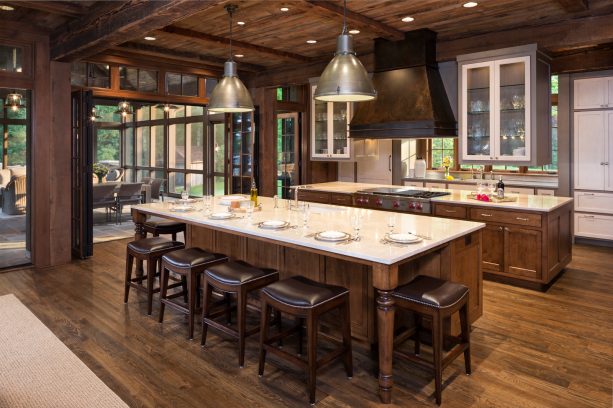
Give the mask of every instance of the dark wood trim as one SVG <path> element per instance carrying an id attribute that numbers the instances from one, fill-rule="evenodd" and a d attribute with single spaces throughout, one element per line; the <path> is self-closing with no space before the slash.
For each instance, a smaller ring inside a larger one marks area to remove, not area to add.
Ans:
<path id="1" fill-rule="evenodd" d="M 69 3 L 70 2 L 50 1 L 26 1 L 23 0 L 19 1 L 14 1 L 2 2 L 15 7 L 23 8 L 70 17 L 80 17 L 87 13 L 87 7 L 80 5 L 75 2 Z"/>
<path id="2" fill-rule="evenodd" d="M 555 0 L 568 12 L 578 12 L 587 11 L 589 7 L 588 8 L 588 4 L 587 0 Z"/>
<path id="3" fill-rule="evenodd" d="M 556 74 L 569 73 L 574 73 L 599 70 L 613 69 L 613 47 L 596 49 L 581 50 L 563 55 L 555 56 L 552 61 L 551 66 L 552 73 Z"/>
<path id="4" fill-rule="evenodd" d="M 107 63 L 111 65 L 124 65 L 138 67 L 153 67 L 167 71 L 181 73 L 192 74 L 217 78 L 221 76 L 222 70 L 220 67 L 208 65 L 201 63 L 188 62 L 183 60 L 149 56 L 121 50 L 113 49 L 106 53 L 97 55 L 87 59 L 92 62 Z"/>

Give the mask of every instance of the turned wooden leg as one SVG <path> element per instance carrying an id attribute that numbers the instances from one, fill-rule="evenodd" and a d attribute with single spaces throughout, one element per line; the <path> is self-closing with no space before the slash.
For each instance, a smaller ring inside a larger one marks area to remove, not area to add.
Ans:
<path id="1" fill-rule="evenodd" d="M 379 352 L 379 395 L 382 402 L 386 404 L 391 403 L 391 393 L 393 384 L 392 371 L 393 340 L 394 320 L 394 301 L 391 295 L 392 291 L 381 290 L 377 290 L 378 294 L 377 301 L 377 316 L 378 330 Z"/>
<path id="2" fill-rule="evenodd" d="M 134 239 L 138 240 L 146 238 L 147 234 L 144 228 L 144 224 L 146 221 L 146 214 L 140 213 L 136 209 L 132 209 L 132 218 L 135 226 L 134 230 L 135 232 Z M 137 276 L 142 276 L 143 272 L 143 260 L 137 260 Z M 142 280 L 138 282 L 142 284 Z"/>

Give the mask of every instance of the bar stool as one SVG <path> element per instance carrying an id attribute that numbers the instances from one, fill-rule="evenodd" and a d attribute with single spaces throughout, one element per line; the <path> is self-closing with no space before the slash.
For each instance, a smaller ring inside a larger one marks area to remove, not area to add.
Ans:
<path id="1" fill-rule="evenodd" d="M 248 330 L 246 328 L 247 298 L 248 294 L 278 280 L 278 271 L 271 269 L 260 269 L 241 261 L 233 261 L 210 267 L 205 270 L 204 281 L 204 299 L 202 325 L 203 327 L 201 345 L 206 345 L 207 329 L 210 326 L 239 340 L 239 366 L 244 368 L 245 342 L 246 337 L 259 332 L 259 326 Z M 232 293 L 236 294 L 237 302 L 237 331 L 214 320 L 220 313 L 212 313 L 212 289 L 225 294 Z"/>
<path id="2" fill-rule="evenodd" d="M 178 250 L 162 255 L 160 284 L 161 288 L 160 293 L 160 300 L 159 323 L 163 322 L 165 307 L 167 305 L 178 311 L 188 315 L 188 339 L 192 339 L 194 330 L 194 318 L 196 310 L 196 302 L 199 286 L 201 276 L 206 268 L 214 265 L 228 261 L 228 257 L 222 254 L 210 253 L 201 249 L 196 247 Z M 169 271 L 179 275 L 187 280 L 187 293 L 188 299 L 186 303 L 181 304 L 171 299 L 181 296 L 185 297 L 185 291 L 171 295 L 167 295 L 169 278 Z"/>
<path id="3" fill-rule="evenodd" d="M 435 372 L 435 395 L 437 404 L 441 405 L 442 381 L 442 371 L 460 355 L 464 353 L 465 369 L 467 375 L 471 374 L 470 345 L 470 330 L 468 320 L 468 309 L 469 291 L 467 287 L 461 284 L 430 277 L 419 275 L 412 282 L 397 288 L 392 294 L 397 308 L 413 312 L 415 317 L 415 327 L 407 330 L 397 336 L 394 341 L 394 346 L 399 345 L 410 337 L 414 337 L 415 345 L 414 355 L 394 350 L 394 356 L 431 369 Z M 461 335 L 456 339 L 458 343 L 443 357 L 443 321 L 455 312 L 459 312 L 461 327 Z M 422 316 L 426 316 L 432 319 L 432 337 L 433 361 L 418 357 L 420 352 L 420 333 Z"/>
<path id="4" fill-rule="evenodd" d="M 259 366 L 259 375 L 263 376 L 266 353 L 271 352 L 302 368 L 307 370 L 307 388 L 310 404 L 315 404 L 316 378 L 316 370 L 342 356 L 348 378 L 353 376 L 349 299 L 349 291 L 343 287 L 316 282 L 301 276 L 296 276 L 270 284 L 261 290 L 260 295 L 262 307 Z M 342 327 L 342 342 L 333 340 L 339 347 L 335 350 L 317 359 L 317 339 L 319 318 L 324 314 L 338 308 L 341 315 L 340 319 Z M 273 343 L 297 331 L 299 335 L 299 351 L 302 345 L 302 319 L 306 319 L 307 335 L 307 359 L 296 357 L 295 355 L 274 346 Z M 269 337 L 269 325 L 270 307 L 298 318 L 298 324 L 274 336 Z"/>
<path id="5" fill-rule="evenodd" d="M 133 241 L 127 244 L 126 260 L 125 281 L 124 303 L 127 303 L 129 294 L 130 286 L 147 293 L 148 309 L 148 315 L 152 314 L 152 302 L 154 293 L 159 292 L 160 288 L 154 288 L 154 281 L 157 274 L 157 266 L 159 261 L 163 255 L 174 250 L 183 249 L 186 245 L 177 241 L 173 241 L 159 237 L 153 237 Z M 147 272 L 144 277 L 141 270 L 137 272 L 138 277 L 132 278 L 132 269 L 134 259 L 147 262 Z M 147 285 L 143 287 L 142 283 L 145 278 L 147 281 Z M 180 283 L 172 286 L 175 287 L 181 284 Z"/>
<path id="6" fill-rule="evenodd" d="M 172 240 L 175 241 L 177 240 L 177 234 L 181 232 L 185 233 L 186 229 L 186 225 L 181 222 L 163 220 L 161 221 L 148 221 L 143 224 L 143 228 L 145 233 L 149 233 L 156 237 L 160 235 L 172 234 Z"/>

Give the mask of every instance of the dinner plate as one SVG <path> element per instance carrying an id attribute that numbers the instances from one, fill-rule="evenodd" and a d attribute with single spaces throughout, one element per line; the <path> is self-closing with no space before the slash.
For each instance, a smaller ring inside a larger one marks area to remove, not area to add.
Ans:
<path id="1" fill-rule="evenodd" d="M 219 204 L 222 205 L 230 205 L 230 203 L 234 201 L 238 201 L 240 202 L 249 200 L 247 197 L 239 195 L 229 195 L 227 196 L 223 196 L 219 198 Z"/>
<path id="2" fill-rule="evenodd" d="M 195 203 L 198 200 L 194 199 L 189 199 L 190 198 L 186 199 L 180 199 L 177 201 L 181 204 Z"/>
<path id="3" fill-rule="evenodd" d="M 232 218 L 236 215 L 234 213 L 226 212 L 219 212 L 215 213 L 212 213 L 209 217 L 210 219 L 219 220 L 223 220 Z"/>
<path id="4" fill-rule="evenodd" d="M 397 243 L 405 244 L 414 243 L 418 242 L 422 240 L 421 238 L 409 233 L 388 233 L 390 234 L 386 234 L 386 239 L 389 241 Z"/>
<path id="5" fill-rule="evenodd" d="M 324 231 L 320 232 L 315 235 L 315 239 L 322 241 L 335 242 L 346 240 L 350 238 L 350 234 L 340 231 L 328 230 L 330 231 Z"/>
<path id="6" fill-rule="evenodd" d="M 268 220 L 259 223 L 258 226 L 263 229 L 280 229 L 285 228 L 289 226 L 289 224 L 287 221 L 275 220 Z"/>
<path id="7" fill-rule="evenodd" d="M 187 212 L 192 211 L 194 210 L 194 206 L 188 205 L 175 205 L 169 209 L 171 210 L 169 211 L 176 212 Z"/>

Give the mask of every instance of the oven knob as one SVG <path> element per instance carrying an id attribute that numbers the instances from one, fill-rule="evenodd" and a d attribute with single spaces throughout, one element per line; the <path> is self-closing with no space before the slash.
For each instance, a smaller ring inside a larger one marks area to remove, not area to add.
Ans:
<path id="1" fill-rule="evenodd" d="M 399 208 L 400 207 L 400 203 L 398 201 L 394 201 L 393 203 L 393 207 L 395 208 Z"/>
<path id="2" fill-rule="evenodd" d="M 421 203 L 417 203 L 416 202 L 415 207 L 417 210 L 421 210 L 422 209 L 422 205 Z"/>
<path id="3" fill-rule="evenodd" d="M 368 204 L 369 200 L 368 198 L 363 198 L 361 202 L 363 203 L 361 204 Z"/>
<path id="4" fill-rule="evenodd" d="M 415 209 L 415 205 L 417 205 L 413 202 L 410 202 L 408 206 L 410 209 Z"/>
<path id="5" fill-rule="evenodd" d="M 356 204 L 360 204 L 362 203 L 362 199 L 360 198 L 356 198 Z"/>
<path id="6" fill-rule="evenodd" d="M 381 199 L 377 199 L 375 202 L 376 205 L 378 206 L 382 206 L 383 202 Z"/>

